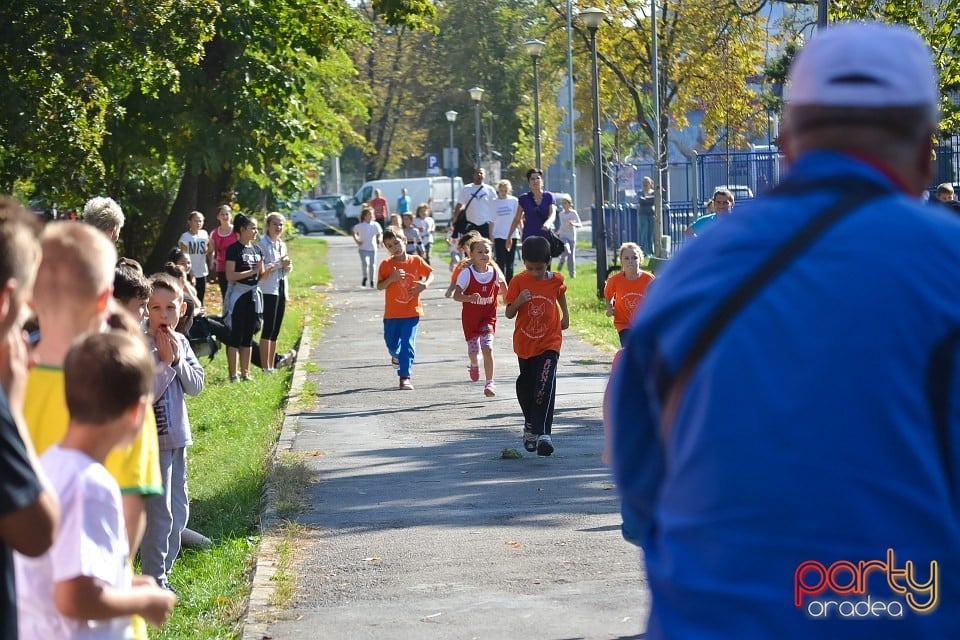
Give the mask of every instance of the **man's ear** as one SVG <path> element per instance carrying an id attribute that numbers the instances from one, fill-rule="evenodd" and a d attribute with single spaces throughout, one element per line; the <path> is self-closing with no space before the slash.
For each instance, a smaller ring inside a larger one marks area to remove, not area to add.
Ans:
<path id="1" fill-rule="evenodd" d="M 8 278 L 0 287 L 0 326 L 5 326 L 7 318 L 10 313 L 12 304 L 12 299 L 16 286 L 16 281 L 12 278 Z"/>
<path id="2" fill-rule="evenodd" d="M 97 313 L 102 314 L 106 313 L 110 301 L 112 297 L 112 285 L 107 287 L 97 295 L 96 302 Z"/>

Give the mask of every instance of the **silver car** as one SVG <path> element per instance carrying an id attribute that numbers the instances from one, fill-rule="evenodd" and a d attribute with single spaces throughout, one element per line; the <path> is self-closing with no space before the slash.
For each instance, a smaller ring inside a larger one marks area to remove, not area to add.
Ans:
<path id="1" fill-rule="evenodd" d="M 335 234 L 340 231 L 342 214 L 345 202 L 344 196 L 331 195 L 333 196 L 322 196 L 318 198 L 301 200 L 296 209 L 287 216 L 291 223 L 302 236 L 311 233 Z"/>

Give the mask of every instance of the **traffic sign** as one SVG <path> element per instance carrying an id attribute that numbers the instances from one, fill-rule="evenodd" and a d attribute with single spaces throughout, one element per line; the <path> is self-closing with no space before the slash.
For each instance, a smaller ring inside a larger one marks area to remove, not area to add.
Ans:
<path id="1" fill-rule="evenodd" d="M 434 153 L 428 153 L 426 157 L 427 159 L 427 169 L 426 174 L 429 176 L 437 176 L 441 175 L 441 169 L 438 155 Z"/>

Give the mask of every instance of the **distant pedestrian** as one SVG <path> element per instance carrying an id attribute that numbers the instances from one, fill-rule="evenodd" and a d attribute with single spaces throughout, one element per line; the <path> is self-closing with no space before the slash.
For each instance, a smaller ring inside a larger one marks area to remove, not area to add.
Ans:
<path id="1" fill-rule="evenodd" d="M 411 199 L 408 194 L 408 190 L 405 187 L 401 189 L 401 195 L 398 197 L 397 202 L 396 212 L 402 215 L 407 213 L 411 213 Z"/>
<path id="2" fill-rule="evenodd" d="M 518 199 L 512 195 L 512 185 L 509 180 L 503 179 L 498 182 L 496 189 L 497 197 L 492 204 L 492 233 L 494 244 L 494 251 L 496 263 L 504 275 L 508 284 L 513 276 L 515 263 L 516 243 L 520 238 L 519 230 L 515 229 L 512 244 L 507 248 L 507 238 L 510 237 L 512 223 L 518 210 Z"/>
<path id="3" fill-rule="evenodd" d="M 490 241 L 484 238 L 477 238 L 469 244 L 470 266 L 459 272 L 452 298 L 463 305 L 461 317 L 464 334 L 468 346 L 469 376 L 471 381 L 479 381 L 479 369 L 478 356 L 482 353 L 485 378 L 484 394 L 489 397 L 495 396 L 493 341 L 496 328 L 498 299 L 501 290 L 505 291 L 507 286 L 502 274 L 491 260 L 492 247 Z"/>
<path id="4" fill-rule="evenodd" d="M 655 244 L 655 202 L 654 181 L 648 176 L 643 176 L 641 183 L 641 190 L 637 197 L 638 221 L 638 243 L 646 255 L 652 255 Z"/>
<path id="5" fill-rule="evenodd" d="M 381 263 L 378 270 L 377 289 L 385 292 L 384 322 L 384 339 L 393 364 L 398 370 L 400 390 L 413 390 L 412 377 L 412 367 L 416 353 L 416 338 L 420 316 L 424 313 L 419 296 L 434 279 L 432 268 L 419 256 L 406 254 L 405 239 L 400 231 L 389 228 L 383 232 L 383 243 L 391 257 Z"/>
<path id="6" fill-rule="evenodd" d="M 417 208 L 415 214 L 414 224 L 420 232 L 424 254 L 425 261 L 431 265 L 431 251 L 436 228 L 436 224 L 431 214 L 429 205 L 425 204 L 420 204 Z"/>
<path id="7" fill-rule="evenodd" d="M 564 245 L 564 251 L 560 256 L 557 272 L 562 272 L 565 262 L 571 279 L 576 277 L 576 251 L 577 229 L 581 227 L 582 223 L 577 211 L 573 207 L 572 199 L 568 196 L 563 196 L 561 200 L 561 211 L 559 215 L 560 225 L 557 234 Z"/>
<path id="8" fill-rule="evenodd" d="M 518 208 L 508 236 L 507 243 L 508 248 L 513 246 L 513 234 L 516 229 L 521 229 L 521 238 L 525 240 L 532 236 L 539 236 L 546 239 L 553 228 L 557 213 L 554 195 L 550 192 L 543 189 L 543 171 L 537 168 L 531 168 L 526 173 L 529 190 L 518 198 Z M 548 270 L 550 257 L 548 252 Z"/>
<path id="9" fill-rule="evenodd" d="M 187 229 L 181 236 L 178 243 L 179 248 L 190 258 L 192 282 L 201 307 L 204 303 L 207 277 L 209 273 L 208 266 L 208 257 L 212 254 L 213 248 L 210 243 L 207 231 L 203 229 L 204 217 L 200 211 L 193 211 L 188 218 Z"/>
<path id="10" fill-rule="evenodd" d="M 258 233 L 257 221 L 239 213 L 234 220 L 234 229 L 239 239 L 226 250 L 226 276 L 229 282 L 224 303 L 224 319 L 231 331 L 226 341 L 229 378 L 231 382 L 251 379 L 250 370 L 253 336 L 260 328 L 262 320 L 263 300 L 259 282 L 268 272 L 263 262 L 263 255 L 256 241 Z M 271 265 L 270 270 L 278 268 Z"/>
<path id="11" fill-rule="evenodd" d="M 562 344 L 562 331 L 569 327 L 569 315 L 565 293 L 566 286 L 562 275 L 549 270 L 550 246 L 546 238 L 536 235 L 524 239 L 521 252 L 526 270 L 516 274 L 509 284 L 505 298 L 507 319 L 516 319 L 512 346 L 518 358 L 520 371 L 516 384 L 516 393 L 524 417 L 523 446 L 529 452 L 536 451 L 539 456 L 550 456 L 555 449 L 551 438 L 556 388 L 556 370 Z"/>
<path id="12" fill-rule="evenodd" d="M 491 214 L 490 206 L 497 195 L 492 187 L 484 183 L 485 175 L 485 170 L 477 166 L 474 170 L 473 183 L 460 188 L 450 223 L 454 238 L 472 230 L 477 230 L 483 237 L 490 238 Z"/>
<path id="13" fill-rule="evenodd" d="M 270 375 L 276 371 L 272 365 L 276 361 L 277 349 L 277 341 L 284 317 L 289 295 L 289 275 L 292 269 L 292 263 L 287 246 L 282 238 L 284 227 L 284 216 L 278 212 L 270 212 L 265 219 L 266 232 L 260 239 L 259 243 L 265 266 L 265 275 L 259 284 L 263 297 L 263 320 L 259 343 L 260 356 L 259 361 L 264 364 L 263 372 Z"/>
<path id="14" fill-rule="evenodd" d="M 624 244 L 618 249 L 622 270 L 608 278 L 604 291 L 607 316 L 612 316 L 614 325 L 619 335 L 621 347 L 624 345 L 627 332 L 635 314 L 640 307 L 648 287 L 654 279 L 654 274 L 640 270 L 640 264 L 644 256 L 642 249 L 635 243 L 629 242 Z"/>
<path id="15" fill-rule="evenodd" d="M 221 301 L 225 301 L 228 282 L 226 275 L 226 250 L 237 241 L 238 237 L 233 227 L 233 220 L 234 212 L 230 205 L 224 204 L 218 210 L 217 216 L 218 226 L 210 234 L 216 275 L 221 297 Z M 226 308 L 224 303 L 223 309 L 224 313 Z"/>
<path id="16" fill-rule="evenodd" d="M 374 189 L 372 197 L 368 203 L 374 212 L 374 220 L 378 223 L 385 229 L 390 223 L 390 215 L 391 213 L 388 201 L 384 198 L 380 189 Z"/>
<path id="17" fill-rule="evenodd" d="M 376 288 L 376 279 L 374 275 L 376 264 L 377 249 L 382 243 L 382 227 L 373 221 L 374 214 L 372 208 L 365 204 L 361 210 L 360 221 L 352 230 L 353 239 L 357 245 L 361 263 L 362 277 L 362 288 L 369 284 L 371 288 Z"/>

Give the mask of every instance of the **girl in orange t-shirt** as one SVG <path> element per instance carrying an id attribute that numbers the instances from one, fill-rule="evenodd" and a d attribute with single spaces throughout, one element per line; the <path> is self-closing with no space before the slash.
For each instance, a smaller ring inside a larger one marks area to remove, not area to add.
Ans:
<path id="1" fill-rule="evenodd" d="M 485 377 L 484 394 L 488 397 L 495 397 L 494 368 L 494 361 L 492 349 L 497 317 L 498 296 L 502 288 L 506 289 L 506 282 L 498 268 L 491 260 L 492 246 L 489 240 L 479 237 L 469 244 L 470 265 L 460 271 L 456 281 L 453 299 L 462 303 L 462 325 L 468 348 L 469 368 L 469 376 L 472 381 L 479 381 L 478 357 L 482 351 Z"/>
<path id="2" fill-rule="evenodd" d="M 555 451 L 551 438 L 556 386 L 556 369 L 562 342 L 562 331 L 569 327 L 569 314 L 565 295 L 566 286 L 562 275 L 549 271 L 550 244 L 543 236 L 531 236 L 524 240 L 521 251 L 525 270 L 511 279 L 505 298 L 507 319 L 516 318 L 513 345 L 518 358 L 520 371 L 516 384 L 517 395 L 525 421 L 523 436 L 524 449 L 542 456 L 549 456 Z"/>
<path id="3" fill-rule="evenodd" d="M 433 269 L 419 256 L 405 254 L 406 242 L 402 232 L 389 226 L 382 234 L 383 243 L 391 256 L 380 264 L 378 272 L 377 289 L 385 292 L 384 327 L 384 339 L 393 364 L 398 370 L 400 390 L 412 390 L 411 369 L 415 354 L 415 345 L 419 319 L 423 312 L 419 296 L 433 280 Z"/>
<path id="4" fill-rule="evenodd" d="M 612 276 L 607 280 L 604 291 L 604 296 L 607 306 L 606 314 L 613 317 L 614 325 L 619 335 L 622 348 L 629 326 L 636 312 L 641 305 L 647 288 L 654 279 L 653 274 L 639 269 L 640 262 L 643 257 L 643 251 L 636 243 L 628 242 L 621 245 L 619 252 L 622 267 L 622 271 Z"/>

